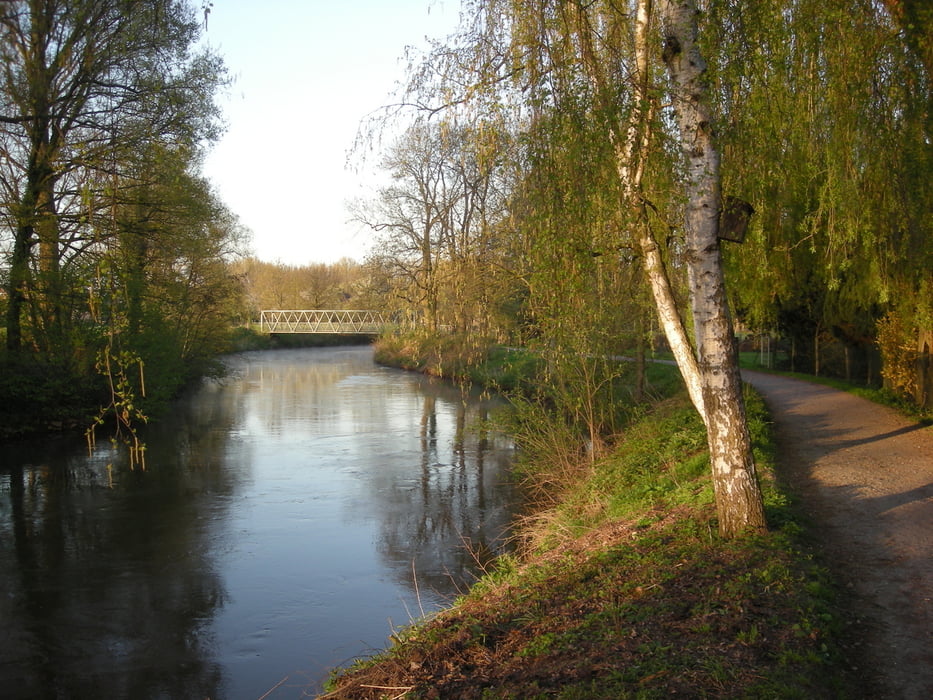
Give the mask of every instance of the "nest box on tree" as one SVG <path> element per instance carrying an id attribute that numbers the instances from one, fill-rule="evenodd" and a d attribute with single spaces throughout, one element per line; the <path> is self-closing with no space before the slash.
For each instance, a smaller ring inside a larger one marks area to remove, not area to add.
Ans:
<path id="1" fill-rule="evenodd" d="M 739 198 L 727 195 L 724 199 L 723 205 L 720 211 L 719 238 L 739 243 L 743 243 L 751 216 L 755 211 L 751 204 Z"/>

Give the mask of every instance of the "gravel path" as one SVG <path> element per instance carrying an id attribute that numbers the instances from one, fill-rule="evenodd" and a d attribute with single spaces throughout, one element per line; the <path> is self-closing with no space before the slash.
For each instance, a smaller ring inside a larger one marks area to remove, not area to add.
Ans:
<path id="1" fill-rule="evenodd" d="M 855 595 L 857 620 L 851 620 L 853 665 L 869 665 L 860 669 L 866 680 L 881 684 L 876 691 L 866 685 L 866 696 L 906 700 L 926 700 L 933 697 L 933 468 L 933 429 L 910 421 L 894 411 L 846 393 L 811 383 L 743 370 L 743 378 L 761 392 L 772 413 L 780 456 L 779 468 L 814 522 L 817 538 L 837 576 Z"/>

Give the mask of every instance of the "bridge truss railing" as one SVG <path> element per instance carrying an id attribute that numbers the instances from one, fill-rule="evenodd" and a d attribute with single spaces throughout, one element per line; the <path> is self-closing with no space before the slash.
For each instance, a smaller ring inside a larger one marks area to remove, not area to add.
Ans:
<path id="1" fill-rule="evenodd" d="M 260 314 L 260 332 L 274 334 L 303 333 L 341 334 L 379 334 L 394 324 L 389 315 L 382 312 L 367 310 L 262 310 Z"/>

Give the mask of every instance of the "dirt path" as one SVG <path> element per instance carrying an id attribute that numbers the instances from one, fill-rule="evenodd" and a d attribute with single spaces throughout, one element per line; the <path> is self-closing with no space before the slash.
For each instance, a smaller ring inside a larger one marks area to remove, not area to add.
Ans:
<path id="1" fill-rule="evenodd" d="M 902 700 L 926 700 L 933 697 L 933 478 L 933 427 L 923 427 L 882 406 L 840 391 L 792 379 L 745 371 L 742 376 L 762 393 L 773 414 L 780 453 L 780 468 L 813 520 L 818 539 L 839 579 L 855 593 L 857 619 L 852 621 L 853 636 L 865 638 L 850 639 L 854 664 L 866 664 L 865 679 L 879 682 L 881 697 Z"/>

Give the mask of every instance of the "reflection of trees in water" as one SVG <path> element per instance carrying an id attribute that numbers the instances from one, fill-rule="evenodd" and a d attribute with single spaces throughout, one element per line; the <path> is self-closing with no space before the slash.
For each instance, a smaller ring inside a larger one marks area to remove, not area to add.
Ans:
<path id="1" fill-rule="evenodd" d="M 234 670 L 226 680 L 209 635 L 227 596 L 214 564 L 233 543 L 228 510 L 263 473 L 256 466 L 265 447 L 278 442 L 272 431 L 288 436 L 285 449 L 308 456 L 308 466 L 371 496 L 360 515 L 367 528 L 378 517 L 380 556 L 393 577 L 410 589 L 413 563 L 421 591 L 452 592 L 454 581 L 469 580 L 475 564 L 464 542 L 479 550 L 497 547 L 510 518 L 511 495 L 505 483 L 512 451 L 508 441 L 477 432 L 474 425 L 489 407 L 450 385 L 384 369 L 373 371 L 370 354 L 357 349 L 349 353 L 275 353 L 252 363 L 249 357 L 237 360 L 241 378 L 226 385 L 208 383 L 192 397 L 183 413 L 145 431 L 147 471 L 132 471 L 104 446 L 91 458 L 73 455 L 75 445 L 31 445 L 19 455 L 7 445 L 0 453 L 0 697 L 223 697 L 238 680 Z M 270 398 L 256 388 L 266 381 L 284 392 Z M 318 369 L 305 368 L 311 355 Z"/>
<path id="2" fill-rule="evenodd" d="M 473 578 L 477 567 L 474 554 L 487 559 L 500 547 L 512 513 L 513 494 L 506 482 L 512 455 L 511 443 L 478 431 L 475 425 L 486 418 L 492 402 L 448 383 L 419 375 L 383 369 L 374 372 L 370 353 L 355 349 L 350 352 L 297 350 L 277 354 L 273 363 L 265 355 L 255 368 L 244 368 L 245 382 L 234 390 L 249 395 L 248 413 L 256 430 L 286 430 L 294 442 L 303 438 L 317 459 L 333 445 L 332 460 L 359 463 L 361 479 L 378 508 L 381 555 L 400 581 L 411 588 L 413 563 L 421 590 L 443 591 L 445 595 Z M 345 453 L 345 442 L 322 443 L 320 438 L 357 432 L 356 446 Z M 417 448 L 411 462 L 396 464 L 397 453 Z M 264 382 L 276 386 L 275 392 L 258 392 Z M 346 400 L 346 394 L 367 396 L 367 400 Z M 413 401 L 420 403 L 413 418 L 410 412 Z"/>
<path id="3" fill-rule="evenodd" d="M 208 551 L 211 524 L 203 511 L 220 496 L 234 492 L 236 470 L 219 468 L 224 442 L 217 434 L 229 425 L 229 415 L 218 394 L 200 396 L 198 412 L 187 412 L 146 435 L 148 471 L 129 471 L 121 455 L 102 448 L 91 457 L 74 457 L 72 444 L 31 448 L 29 459 L 9 448 L 1 461 L 14 465 L 0 474 L 0 618 L 0 681 L 3 697 L 217 697 L 222 686 L 221 669 L 212 659 L 211 641 L 203 633 L 225 598 L 222 583 L 212 567 Z"/>
<path id="4" fill-rule="evenodd" d="M 446 384 L 425 381 L 420 427 L 420 479 L 393 483 L 383 494 L 384 506 L 381 515 L 381 551 L 402 580 L 411 585 L 413 569 L 417 574 L 419 590 L 446 592 L 462 589 L 474 579 L 480 566 L 502 549 L 514 507 L 515 492 L 508 481 L 512 455 L 511 447 L 503 438 L 489 435 L 486 424 L 490 403 Z"/>
<path id="5" fill-rule="evenodd" d="M 256 367 L 246 366 L 243 370 L 246 381 L 225 389 L 238 393 L 244 401 L 249 394 L 251 412 L 249 416 L 264 428 L 288 429 L 316 421 L 328 422 L 337 419 L 341 405 L 337 397 L 339 381 L 359 372 L 371 369 L 372 361 L 370 353 L 356 349 L 350 351 L 301 349 L 289 351 L 277 351 L 274 360 L 263 354 Z"/>

